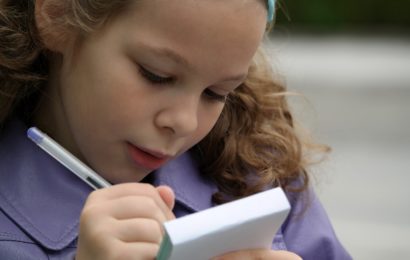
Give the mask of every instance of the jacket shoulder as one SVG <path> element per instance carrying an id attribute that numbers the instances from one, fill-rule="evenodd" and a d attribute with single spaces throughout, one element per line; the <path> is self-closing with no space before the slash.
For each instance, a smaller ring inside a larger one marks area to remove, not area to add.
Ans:
<path id="1" fill-rule="evenodd" d="M 301 193 L 287 194 L 292 205 L 292 209 L 287 220 L 283 225 L 284 237 L 287 247 L 291 251 L 296 253 L 306 260 L 314 259 L 315 260 L 350 260 L 352 259 L 339 240 L 335 232 L 326 212 L 315 193 L 312 187 Z"/>

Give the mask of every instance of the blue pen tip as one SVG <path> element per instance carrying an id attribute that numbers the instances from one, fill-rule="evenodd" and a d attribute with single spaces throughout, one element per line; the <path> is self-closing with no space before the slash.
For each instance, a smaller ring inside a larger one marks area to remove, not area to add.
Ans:
<path id="1" fill-rule="evenodd" d="M 40 143 L 42 140 L 43 139 L 41 131 L 35 127 L 32 127 L 27 130 L 27 136 L 36 143 Z"/>

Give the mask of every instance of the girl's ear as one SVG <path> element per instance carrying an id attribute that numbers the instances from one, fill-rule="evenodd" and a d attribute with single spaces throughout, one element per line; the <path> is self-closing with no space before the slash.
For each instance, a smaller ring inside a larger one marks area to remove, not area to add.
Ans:
<path id="1" fill-rule="evenodd" d="M 40 39 L 43 45 L 48 49 L 54 52 L 62 53 L 66 46 L 69 33 L 68 30 L 60 20 L 59 24 L 58 19 L 62 20 L 63 13 L 62 2 L 64 1 L 58 0 L 35 0 L 35 20 Z"/>

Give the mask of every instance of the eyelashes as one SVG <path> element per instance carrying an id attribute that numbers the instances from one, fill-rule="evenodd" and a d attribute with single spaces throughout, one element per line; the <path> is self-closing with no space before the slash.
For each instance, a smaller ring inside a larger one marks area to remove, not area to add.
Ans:
<path id="1" fill-rule="evenodd" d="M 223 102 L 223 104 L 226 100 L 227 98 L 227 95 L 221 95 L 214 92 L 208 89 L 207 88 L 204 92 L 204 93 L 206 96 L 208 98 L 212 100 L 218 101 L 219 102 Z"/>
<path id="2" fill-rule="evenodd" d="M 166 77 L 160 76 L 152 72 L 140 65 L 139 66 L 139 71 L 142 76 L 150 83 L 154 85 L 161 85 L 172 84 L 176 82 L 176 79 L 173 77 Z M 204 93 L 205 97 L 212 101 L 225 102 L 226 100 L 228 95 L 221 95 L 209 89 L 205 89 L 203 93 Z"/>
<path id="3" fill-rule="evenodd" d="M 171 84 L 175 82 L 175 79 L 172 77 L 166 77 L 158 76 L 157 74 L 153 73 L 142 66 L 139 66 L 139 70 L 141 75 L 152 84 L 159 84 L 157 85 L 166 84 Z"/>

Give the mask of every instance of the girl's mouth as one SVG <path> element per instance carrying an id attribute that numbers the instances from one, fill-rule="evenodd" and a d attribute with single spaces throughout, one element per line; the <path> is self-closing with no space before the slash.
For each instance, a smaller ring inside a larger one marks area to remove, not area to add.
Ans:
<path id="1" fill-rule="evenodd" d="M 128 150 L 131 157 L 131 158 L 138 167 L 141 167 L 146 169 L 153 170 L 157 169 L 163 165 L 170 157 L 151 150 L 145 148 L 141 148 L 128 143 Z"/>

